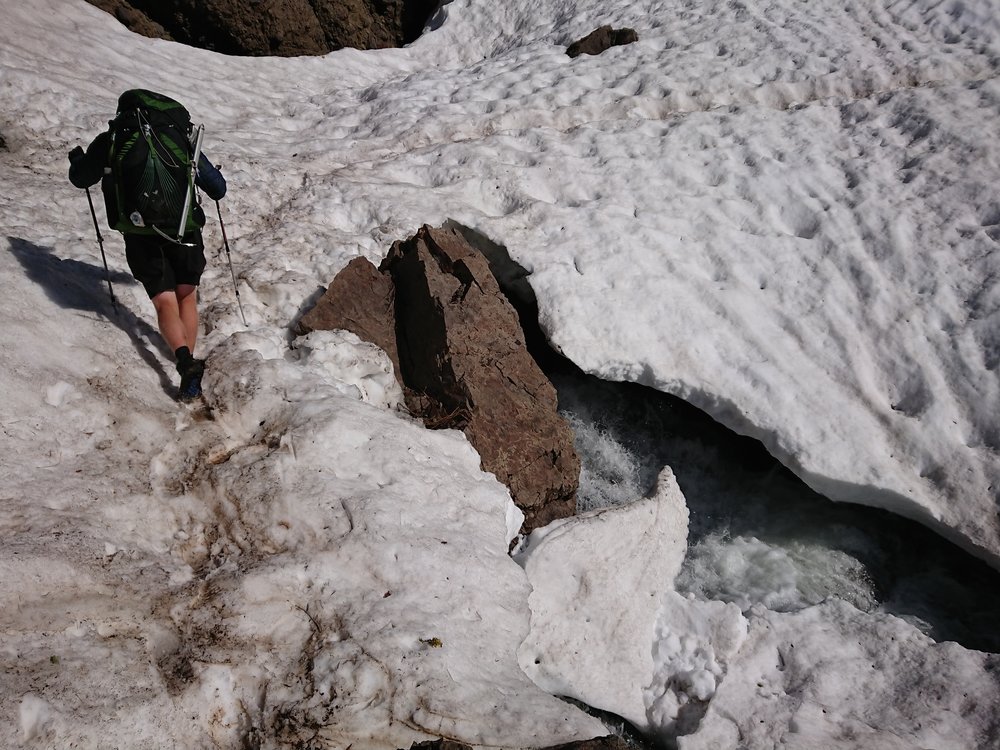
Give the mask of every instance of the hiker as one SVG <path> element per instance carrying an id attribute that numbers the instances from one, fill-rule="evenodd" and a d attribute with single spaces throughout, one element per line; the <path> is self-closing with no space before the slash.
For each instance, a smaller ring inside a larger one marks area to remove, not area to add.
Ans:
<path id="1" fill-rule="evenodd" d="M 85 152 L 78 145 L 69 154 L 69 179 L 77 188 L 87 188 L 101 181 L 109 226 L 123 233 L 128 266 L 136 280 L 143 285 L 155 308 L 160 333 L 175 355 L 180 381 L 180 397 L 186 400 L 198 396 L 205 361 L 193 357 L 198 329 L 197 289 L 206 261 L 201 233 L 206 218 L 197 199 L 196 185 L 217 202 L 226 194 L 226 182 L 221 172 L 200 152 L 191 186 L 191 162 L 201 140 L 198 132 L 197 147 L 190 140 L 195 136 L 187 109 L 168 97 L 141 89 L 128 90 L 119 97 L 116 118 L 109 122 L 108 130 L 97 135 Z"/>

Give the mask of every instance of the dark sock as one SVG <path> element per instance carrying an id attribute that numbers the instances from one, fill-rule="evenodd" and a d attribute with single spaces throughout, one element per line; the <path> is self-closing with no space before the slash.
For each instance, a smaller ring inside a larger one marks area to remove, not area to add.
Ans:
<path id="1" fill-rule="evenodd" d="M 188 361 L 193 358 L 193 356 L 190 350 L 187 346 L 182 346 L 175 350 L 174 354 L 176 359 L 179 364 L 184 363 Z"/>

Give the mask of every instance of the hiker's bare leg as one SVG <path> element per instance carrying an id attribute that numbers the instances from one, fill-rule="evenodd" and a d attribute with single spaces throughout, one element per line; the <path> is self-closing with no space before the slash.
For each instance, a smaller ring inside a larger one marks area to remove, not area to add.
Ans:
<path id="1" fill-rule="evenodd" d="M 173 290 L 161 292 L 151 299 L 157 314 L 159 331 L 172 351 L 184 346 L 188 346 L 187 337 L 187 330 L 181 318 L 177 294 Z"/>
<path id="2" fill-rule="evenodd" d="M 197 338 L 199 321 L 197 305 L 197 286 L 181 284 L 177 286 L 176 295 L 178 301 L 179 315 L 185 330 L 186 344 L 193 355 Z"/>

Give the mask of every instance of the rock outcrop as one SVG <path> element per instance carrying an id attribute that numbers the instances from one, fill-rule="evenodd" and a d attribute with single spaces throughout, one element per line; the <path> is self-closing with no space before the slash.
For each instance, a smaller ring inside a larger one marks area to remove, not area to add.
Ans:
<path id="1" fill-rule="evenodd" d="M 275 56 L 320 55 L 345 47 L 368 49 L 403 46 L 417 38 L 437 4 L 436 0 L 271 0 L 267 2 L 243 2 L 239 0 L 176 0 L 166 3 L 155 0 L 87 0 L 94 5 L 111 14 L 132 31 L 150 37 L 167 39 L 232 55 Z"/>
<path id="2" fill-rule="evenodd" d="M 383 348 L 392 359 L 410 409 L 430 427 L 461 429 L 481 456 L 483 468 L 509 487 L 513 498 L 525 514 L 524 532 L 574 513 L 580 466 L 571 429 L 558 413 L 555 389 L 529 354 L 516 312 L 502 293 L 484 257 L 455 230 L 424 227 L 410 240 L 395 243 L 378 269 L 362 258 L 355 259 L 337 275 L 319 302 L 299 322 L 298 333 L 342 327 Z"/>
<path id="3" fill-rule="evenodd" d="M 608 25 L 600 27 L 581 39 L 571 44 L 567 49 L 567 55 L 574 58 L 582 54 L 595 55 L 602 53 L 611 47 L 629 44 L 638 41 L 638 36 L 634 29 L 629 28 L 615 29 Z"/>

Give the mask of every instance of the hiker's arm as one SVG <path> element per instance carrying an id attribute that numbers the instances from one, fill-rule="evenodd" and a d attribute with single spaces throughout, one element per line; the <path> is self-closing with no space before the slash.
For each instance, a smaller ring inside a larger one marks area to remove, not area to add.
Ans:
<path id="1" fill-rule="evenodd" d="M 103 178 L 108 152 L 108 133 L 104 132 L 98 135 L 91 143 L 85 153 L 79 146 L 69 153 L 70 162 L 69 179 L 76 188 L 87 188 L 99 182 Z"/>
<path id="2" fill-rule="evenodd" d="M 227 185 L 221 171 L 212 164 L 203 152 L 199 159 L 196 172 L 196 185 L 204 191 L 213 200 L 220 200 L 225 196 L 227 189 Z"/>

